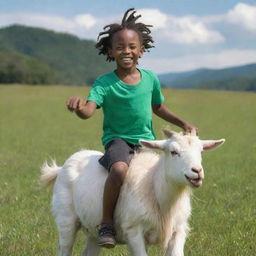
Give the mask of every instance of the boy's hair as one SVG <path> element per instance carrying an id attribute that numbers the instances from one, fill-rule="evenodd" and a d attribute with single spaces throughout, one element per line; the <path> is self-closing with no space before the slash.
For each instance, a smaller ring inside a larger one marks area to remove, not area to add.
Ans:
<path id="1" fill-rule="evenodd" d="M 134 8 L 129 8 L 125 13 L 122 20 L 121 24 L 117 24 L 117 23 L 110 24 L 104 27 L 104 31 L 99 33 L 99 34 L 96 45 L 94 46 L 99 50 L 99 54 L 102 54 L 107 56 L 106 60 L 109 61 L 114 61 L 114 58 L 109 56 L 108 51 L 109 48 L 111 48 L 112 38 L 114 34 L 115 33 L 124 29 L 128 29 L 133 30 L 138 33 L 139 37 L 144 48 L 144 52 L 149 50 L 149 49 L 155 47 L 150 43 L 154 43 L 154 42 L 151 35 L 151 30 L 148 28 L 153 26 L 151 25 L 146 25 L 143 23 L 136 23 L 136 20 L 140 18 L 142 16 L 140 15 L 135 16 L 136 10 L 135 12 Z M 128 13 L 132 11 L 132 13 Z M 103 36 L 106 35 L 108 36 Z"/>

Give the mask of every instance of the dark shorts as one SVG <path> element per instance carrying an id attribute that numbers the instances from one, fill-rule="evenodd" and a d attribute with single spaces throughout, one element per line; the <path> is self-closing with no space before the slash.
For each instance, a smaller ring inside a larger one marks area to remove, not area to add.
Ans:
<path id="1" fill-rule="evenodd" d="M 140 147 L 142 146 L 138 145 L 131 144 L 127 142 L 120 138 L 116 138 L 107 144 L 105 148 L 105 154 L 99 159 L 99 163 L 103 166 L 109 171 L 111 167 L 114 163 L 119 162 L 119 161 L 124 162 L 129 166 L 131 160 L 135 152 L 139 151 Z"/>

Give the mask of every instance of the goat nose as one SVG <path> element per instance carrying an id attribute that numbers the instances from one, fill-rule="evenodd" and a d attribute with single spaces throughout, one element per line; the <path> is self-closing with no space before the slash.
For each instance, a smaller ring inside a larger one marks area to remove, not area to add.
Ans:
<path id="1" fill-rule="evenodd" d="M 192 169 L 191 170 L 196 173 L 200 173 L 202 170 L 202 168 L 198 168 L 192 167 Z"/>

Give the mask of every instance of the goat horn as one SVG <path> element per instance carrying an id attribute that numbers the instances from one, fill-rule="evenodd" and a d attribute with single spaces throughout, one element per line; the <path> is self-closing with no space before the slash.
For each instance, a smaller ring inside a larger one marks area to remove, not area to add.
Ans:
<path id="1" fill-rule="evenodd" d="M 197 136 L 197 132 L 196 129 L 192 129 L 190 133 L 192 137 L 193 136 Z"/>
<path id="2" fill-rule="evenodd" d="M 175 133 L 176 135 L 176 132 L 174 131 L 169 130 L 165 128 L 165 129 L 162 130 L 165 136 L 168 138 L 172 137 Z"/>

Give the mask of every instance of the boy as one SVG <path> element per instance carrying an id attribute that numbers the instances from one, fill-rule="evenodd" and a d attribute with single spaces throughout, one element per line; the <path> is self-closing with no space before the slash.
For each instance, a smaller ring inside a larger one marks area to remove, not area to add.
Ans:
<path id="1" fill-rule="evenodd" d="M 138 60 L 142 56 L 145 51 L 153 47 L 153 40 L 150 34 L 151 32 L 148 25 L 136 22 L 140 15 L 136 16 L 134 9 L 129 9 L 125 13 L 121 24 L 111 24 L 104 27 L 105 31 L 100 33 L 98 39 L 96 46 L 99 50 L 99 54 L 107 55 L 107 61 L 116 61 L 116 70 L 110 73 L 99 77 L 94 83 L 86 102 L 82 98 L 75 96 L 70 98 L 67 103 L 68 110 L 75 112 L 80 118 L 86 119 L 92 116 L 96 109 L 102 107 L 104 114 L 102 142 L 106 150 L 105 154 L 99 161 L 109 172 L 105 185 L 103 199 L 103 216 L 99 231 L 98 244 L 107 248 L 111 248 L 115 246 L 115 233 L 113 225 L 113 214 L 120 190 L 127 172 L 131 158 L 135 151 L 139 149 L 139 139 L 153 140 L 155 137 L 152 127 L 152 110 L 157 115 L 163 119 L 182 128 L 185 132 L 189 132 L 193 129 L 197 128 L 178 117 L 167 109 L 163 104 L 164 99 L 160 89 L 160 84 L 158 79 L 151 71 L 137 68 Z"/>

